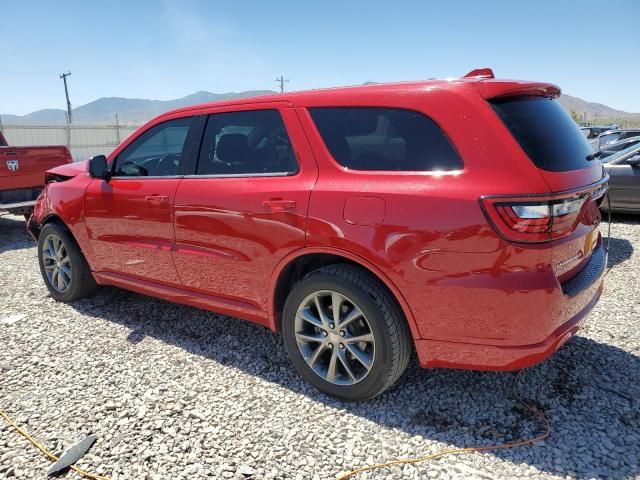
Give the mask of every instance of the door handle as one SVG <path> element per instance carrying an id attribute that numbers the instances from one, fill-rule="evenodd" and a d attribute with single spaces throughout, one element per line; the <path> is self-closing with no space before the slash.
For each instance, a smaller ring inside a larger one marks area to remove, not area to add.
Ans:
<path id="1" fill-rule="evenodd" d="M 281 212 L 287 210 L 294 209 L 296 206 L 296 200 L 290 200 L 274 199 L 272 200 L 266 200 L 262 202 L 263 206 L 274 212 Z"/>
<path id="2" fill-rule="evenodd" d="M 146 202 L 151 204 L 158 205 L 167 204 L 169 201 L 169 197 L 164 195 L 148 195 L 144 197 Z"/>

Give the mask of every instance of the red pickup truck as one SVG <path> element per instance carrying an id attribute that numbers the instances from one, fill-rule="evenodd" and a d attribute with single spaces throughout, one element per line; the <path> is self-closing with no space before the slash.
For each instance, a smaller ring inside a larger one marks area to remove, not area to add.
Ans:
<path id="1" fill-rule="evenodd" d="M 0 131 L 0 212 L 7 211 L 12 214 L 23 215 L 27 218 L 31 214 L 35 201 L 45 184 L 45 172 L 50 169 L 73 161 L 68 149 L 64 146 L 36 146 L 14 147 L 9 146 Z"/>

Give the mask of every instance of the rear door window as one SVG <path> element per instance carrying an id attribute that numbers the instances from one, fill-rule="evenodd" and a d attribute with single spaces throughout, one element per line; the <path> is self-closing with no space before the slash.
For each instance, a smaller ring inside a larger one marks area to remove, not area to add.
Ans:
<path id="1" fill-rule="evenodd" d="M 284 123 L 278 110 L 266 109 L 265 110 L 245 111 L 211 114 L 208 119 L 200 152 L 196 175 L 247 175 L 293 175 L 299 171 L 298 165 L 293 148 Z"/>
<path id="2" fill-rule="evenodd" d="M 593 149 L 569 114 L 564 109 L 557 100 L 539 97 L 511 97 L 503 99 L 493 99 L 488 102 L 534 164 L 539 168 L 547 171 L 558 172 L 577 170 L 593 166 L 596 161 L 592 159 Z"/>
<path id="3" fill-rule="evenodd" d="M 462 169 L 463 164 L 458 154 L 445 134 L 435 122 L 421 113 L 405 109 L 368 107 L 318 107 L 309 109 L 317 128 L 333 158 L 341 165 L 353 170 L 376 171 L 445 171 Z"/>

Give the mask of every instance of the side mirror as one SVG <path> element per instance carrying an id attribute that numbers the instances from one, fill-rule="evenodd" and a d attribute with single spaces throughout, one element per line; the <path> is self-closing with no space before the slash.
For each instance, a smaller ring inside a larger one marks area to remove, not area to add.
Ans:
<path id="1" fill-rule="evenodd" d="M 632 157 L 627 160 L 627 164 L 634 166 L 639 166 L 640 164 L 640 154 L 638 154 Z"/>
<path id="2" fill-rule="evenodd" d="M 107 167 L 107 158 L 103 155 L 98 155 L 93 157 L 89 160 L 89 164 L 88 171 L 90 177 L 94 178 L 98 178 L 108 180 L 109 174 Z"/>

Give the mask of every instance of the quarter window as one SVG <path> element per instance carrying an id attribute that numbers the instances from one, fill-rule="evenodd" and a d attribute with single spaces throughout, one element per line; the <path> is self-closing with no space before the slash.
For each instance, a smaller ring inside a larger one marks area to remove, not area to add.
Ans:
<path id="1" fill-rule="evenodd" d="M 202 144 L 196 174 L 201 175 L 244 175 L 267 174 L 294 174 L 298 172 L 298 166 L 292 146 L 280 113 L 276 110 L 256 110 L 215 114 L 209 116 Z"/>
<path id="2" fill-rule="evenodd" d="M 192 121 L 192 117 L 186 117 L 158 124 L 145 132 L 137 138 L 117 156 L 115 161 L 114 176 L 174 176 L 179 174 L 179 168 L 188 132 Z"/>
<path id="3" fill-rule="evenodd" d="M 367 107 L 321 107 L 310 109 L 311 115 L 330 153 L 339 164 L 352 170 L 403 171 L 438 171 L 457 170 L 463 167 L 462 161 L 451 143 L 437 124 L 425 115 L 414 111 L 403 109 Z"/>

